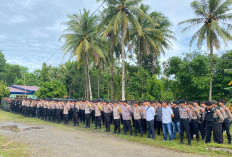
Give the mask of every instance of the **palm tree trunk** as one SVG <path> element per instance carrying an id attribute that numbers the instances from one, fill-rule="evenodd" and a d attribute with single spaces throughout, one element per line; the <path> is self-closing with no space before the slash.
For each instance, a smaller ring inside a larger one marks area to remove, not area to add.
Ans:
<path id="1" fill-rule="evenodd" d="M 88 57 L 86 52 L 85 55 L 85 59 L 86 65 L 85 63 L 86 69 L 86 77 L 85 75 L 86 79 L 86 87 L 85 85 L 86 91 L 86 99 L 89 99 L 89 74 L 88 69 L 89 71 L 88 66 Z"/>
<path id="2" fill-rule="evenodd" d="M 101 74 L 101 70 L 99 69 L 98 84 L 98 100 L 100 97 L 100 82 Z"/>
<path id="3" fill-rule="evenodd" d="M 126 100 L 125 99 L 125 55 L 124 42 L 127 31 L 125 27 L 126 26 L 122 26 L 121 37 L 121 51 L 122 67 L 122 101 Z"/>
<path id="4" fill-rule="evenodd" d="M 209 101 L 213 100 L 212 99 L 212 89 L 213 75 L 213 46 L 211 43 L 210 48 L 210 56 L 211 60 L 210 65 L 210 80 L 209 95 Z"/>
<path id="5" fill-rule="evenodd" d="M 141 68 L 142 64 L 142 51 L 141 48 L 142 50 L 141 45 L 141 38 L 139 41 L 139 65 Z"/>
<path id="6" fill-rule="evenodd" d="M 114 101 L 114 64 L 112 61 L 111 64 L 112 62 L 111 67 L 111 72 L 112 76 L 111 83 L 111 101 Z"/>
<path id="7" fill-rule="evenodd" d="M 154 74 L 154 53 L 152 53 L 152 77 Z"/>
<path id="8" fill-rule="evenodd" d="M 90 99 L 92 102 L 92 93 L 91 86 L 90 75 L 88 73 L 89 77 L 89 89 Z"/>
<path id="9" fill-rule="evenodd" d="M 114 41 L 113 43 L 113 38 L 111 35 L 110 40 L 110 52 L 108 53 L 110 53 L 111 67 L 111 76 L 112 74 L 111 83 L 111 101 L 114 101 L 114 64 L 113 51 L 113 47 Z"/>

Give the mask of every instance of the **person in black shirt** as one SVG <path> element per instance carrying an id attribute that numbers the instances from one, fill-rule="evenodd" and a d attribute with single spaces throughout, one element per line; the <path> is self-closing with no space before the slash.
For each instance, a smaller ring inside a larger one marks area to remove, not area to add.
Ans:
<path id="1" fill-rule="evenodd" d="M 174 116 L 172 120 L 173 132 L 173 139 L 176 139 L 176 132 L 180 133 L 180 121 L 179 108 L 178 103 L 175 101 L 174 100 L 172 107 L 172 111 L 173 109 Z"/>

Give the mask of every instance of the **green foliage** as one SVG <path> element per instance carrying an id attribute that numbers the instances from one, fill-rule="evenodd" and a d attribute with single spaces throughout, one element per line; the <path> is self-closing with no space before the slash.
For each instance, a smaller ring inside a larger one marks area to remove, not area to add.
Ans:
<path id="1" fill-rule="evenodd" d="M 10 93 L 9 89 L 7 87 L 2 80 L 1 82 L 0 80 L 0 101 L 3 97 L 7 97 Z"/>
<path id="2" fill-rule="evenodd" d="M 42 83 L 47 82 L 51 81 L 50 80 L 49 75 L 49 68 L 46 63 L 43 63 L 41 72 L 40 73 L 40 80 Z"/>
<path id="3" fill-rule="evenodd" d="M 65 86 L 60 82 L 56 80 L 56 81 L 47 82 L 43 83 L 42 87 L 34 94 L 41 98 L 64 98 L 65 95 L 66 97 L 67 92 Z"/>
<path id="4" fill-rule="evenodd" d="M 169 86 L 174 91 L 176 99 L 184 98 L 190 100 L 198 99 L 199 100 L 207 100 L 208 96 L 209 83 L 210 77 L 210 65 L 208 64 L 210 61 L 210 56 L 204 55 L 196 52 L 192 54 L 186 54 L 184 58 L 182 59 L 178 57 L 173 57 L 169 59 L 165 67 L 165 73 L 170 79 L 174 78 Z M 214 60 L 215 64 L 213 68 L 214 73 L 213 82 L 213 99 L 230 99 L 230 91 L 226 91 L 227 84 L 231 81 L 232 75 L 231 73 L 225 73 L 225 69 L 232 67 L 231 61 L 232 59 L 232 51 L 224 53 L 221 57 L 214 55 Z"/>

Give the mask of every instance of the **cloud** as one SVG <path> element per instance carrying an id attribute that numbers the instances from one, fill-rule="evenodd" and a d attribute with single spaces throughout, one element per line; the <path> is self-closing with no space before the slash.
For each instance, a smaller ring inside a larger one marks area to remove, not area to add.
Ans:
<path id="1" fill-rule="evenodd" d="M 76 13 L 85 8 L 92 13 L 98 8 L 101 3 L 97 3 L 96 0 L 0 0 L 0 17 L 1 21 L 0 30 L 0 48 L 3 52 L 9 63 L 22 65 L 29 67 L 30 71 L 41 67 L 42 63 L 46 61 L 53 66 L 56 66 L 68 60 L 68 56 L 62 61 L 63 53 L 59 51 L 55 53 L 62 45 L 63 43 L 58 40 L 66 27 L 62 23 L 68 20 L 66 15 Z M 161 55 L 161 61 L 165 61 L 172 56 L 180 56 L 184 53 L 189 52 L 189 42 L 194 32 L 197 32 L 193 29 L 183 34 L 180 31 L 182 27 L 176 25 L 181 21 L 194 17 L 194 13 L 189 4 L 193 1 L 185 0 L 146 0 L 145 3 L 151 6 L 150 11 L 159 11 L 168 17 L 172 24 L 172 30 L 176 33 L 177 40 L 173 42 L 173 50 L 167 51 L 165 56 Z M 231 41 L 227 46 L 223 45 L 220 50 L 223 51 L 232 48 Z M 195 44 L 192 49 L 193 50 L 197 49 Z M 203 47 L 203 50 L 207 51 L 207 47 Z"/>
<path id="2" fill-rule="evenodd" d="M 45 28 L 46 30 L 51 31 L 58 33 L 62 33 L 66 28 L 63 23 L 65 20 L 57 20 L 59 21 L 54 24 Z"/>
<path id="3" fill-rule="evenodd" d="M 49 33 L 46 33 L 35 29 L 33 30 L 32 31 L 32 36 L 35 38 L 48 38 L 49 37 Z"/>
<path id="4" fill-rule="evenodd" d="M 0 41 L 3 41 L 7 39 L 7 36 L 4 34 L 0 34 Z"/>
<path id="5" fill-rule="evenodd" d="M 21 23 L 23 23 L 27 21 L 27 18 L 25 16 L 21 15 L 18 15 L 14 16 L 8 19 L 10 20 L 6 21 L 6 23 L 16 24 Z"/>

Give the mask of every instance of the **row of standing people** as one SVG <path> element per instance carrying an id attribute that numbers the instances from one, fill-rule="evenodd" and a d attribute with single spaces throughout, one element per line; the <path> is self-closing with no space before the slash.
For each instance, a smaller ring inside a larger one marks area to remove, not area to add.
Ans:
<path id="1" fill-rule="evenodd" d="M 19 113 L 27 117 L 36 117 L 47 121 L 51 121 L 59 123 L 63 121 L 67 125 L 71 119 L 74 126 L 79 126 L 79 121 L 85 124 L 85 128 L 90 128 L 90 122 L 95 123 L 95 129 L 101 128 L 102 124 L 105 125 L 106 132 L 110 132 L 110 125 L 114 124 L 114 133 L 120 134 L 120 124 L 123 124 L 123 133 L 124 135 L 129 131 L 131 137 L 133 133 L 132 125 L 134 128 L 134 134 L 136 137 L 139 132 L 141 137 L 148 132 L 148 138 L 155 139 L 155 130 L 157 130 L 157 134 L 159 137 L 161 130 L 163 131 L 164 141 L 167 141 L 167 136 L 169 133 L 169 142 L 176 138 L 176 133 L 179 133 L 181 144 L 183 144 L 184 136 L 184 132 L 186 132 L 188 141 L 188 145 L 191 145 L 191 141 L 195 135 L 198 143 L 200 139 L 199 134 L 201 133 L 202 141 L 203 139 L 207 143 L 211 142 L 211 134 L 213 130 L 214 143 L 223 143 L 223 131 L 226 131 L 229 145 L 231 142 L 230 127 L 231 115 L 230 110 L 225 105 L 225 101 L 202 102 L 200 104 L 198 100 L 186 102 L 185 100 L 171 102 L 167 101 L 152 101 L 154 102 L 146 101 L 141 102 L 133 101 L 130 106 L 127 101 L 115 102 L 95 101 L 93 102 L 88 100 L 82 101 L 63 101 L 57 100 L 53 101 L 43 100 L 34 101 L 36 100 L 17 99 L 15 100 L 8 100 L 10 105 L 10 109 L 12 112 Z"/>

